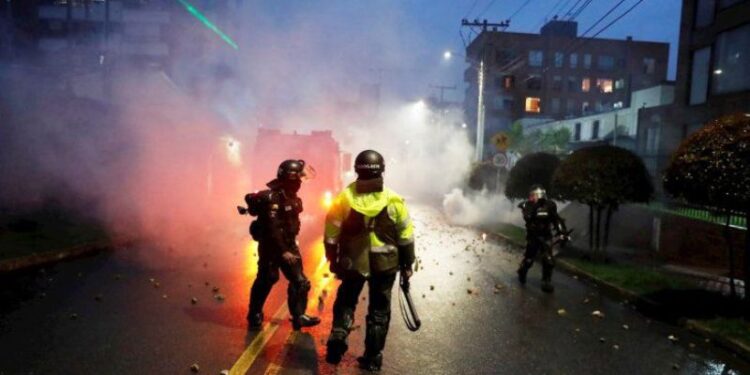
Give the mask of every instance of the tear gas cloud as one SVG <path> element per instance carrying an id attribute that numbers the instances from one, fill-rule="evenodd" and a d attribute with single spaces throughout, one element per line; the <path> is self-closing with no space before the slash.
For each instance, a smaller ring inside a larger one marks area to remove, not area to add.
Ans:
<path id="1" fill-rule="evenodd" d="M 444 114 L 431 111 L 418 99 L 430 82 L 439 82 L 447 72 L 439 66 L 439 54 L 433 66 L 419 66 L 418 56 L 434 52 L 424 49 L 420 30 L 413 30 L 403 8 L 397 2 L 292 2 L 283 4 L 248 1 L 229 10 L 238 20 L 218 23 L 238 42 L 239 50 L 229 48 L 195 20 L 172 18 L 183 26 L 171 53 L 174 61 L 163 67 L 133 66 L 117 61 L 106 75 L 101 68 L 63 79 L 19 64 L 1 64 L 0 141 L 0 208 L 10 211 L 44 205 L 52 197 L 63 204 L 105 221 L 115 233 L 132 234 L 172 246 L 187 246 L 208 229 L 233 231 L 244 226 L 233 208 L 252 186 L 259 186 L 274 176 L 248 176 L 254 162 L 278 164 L 281 160 L 247 160 L 259 125 L 291 131 L 331 130 L 344 151 L 354 153 L 370 148 L 383 152 L 387 162 L 386 183 L 411 199 L 439 202 L 446 192 L 445 206 L 449 216 L 456 216 L 455 223 L 468 224 L 487 219 L 476 207 L 508 208 L 485 195 L 468 198 L 458 190 L 469 171 L 473 149 L 464 129 L 455 125 L 463 122 L 460 111 Z M 362 96 L 360 84 L 381 84 L 379 95 Z M 341 20 L 358 20 L 356 29 Z"/>

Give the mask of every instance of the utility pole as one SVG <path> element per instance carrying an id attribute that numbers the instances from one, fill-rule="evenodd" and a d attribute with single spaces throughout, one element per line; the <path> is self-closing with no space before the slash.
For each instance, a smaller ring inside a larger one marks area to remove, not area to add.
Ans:
<path id="1" fill-rule="evenodd" d="M 437 85 L 430 85 L 431 88 L 434 88 L 440 90 L 440 104 L 443 105 L 444 103 L 444 91 L 447 90 L 456 90 L 457 86 L 455 85 L 451 86 Z"/>
<path id="2" fill-rule="evenodd" d="M 485 112 L 484 103 L 484 77 L 485 73 L 484 69 L 484 55 L 485 49 L 482 47 L 479 60 L 478 81 L 477 118 L 475 157 L 475 162 L 479 162 L 483 161 L 484 149 Z M 481 22 L 476 19 L 472 22 L 462 18 L 461 26 L 470 28 L 481 27 L 482 32 L 487 31 L 488 27 L 492 27 L 492 31 L 498 31 L 498 27 L 504 30 L 510 25 L 510 20 L 506 20 L 499 23 L 489 23 L 486 19 Z M 476 59 L 471 62 L 476 64 Z"/>

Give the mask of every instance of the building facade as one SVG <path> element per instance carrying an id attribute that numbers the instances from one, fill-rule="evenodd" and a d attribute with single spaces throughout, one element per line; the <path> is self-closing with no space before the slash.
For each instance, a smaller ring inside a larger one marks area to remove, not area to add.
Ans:
<path id="1" fill-rule="evenodd" d="M 644 109 L 639 114 L 640 130 L 637 136 L 638 152 L 657 177 L 656 190 L 662 189 L 660 176 L 667 166 L 672 154 L 683 140 L 710 120 L 725 114 L 740 112 L 750 113 L 750 0 L 684 0 L 682 9 L 674 105 Z"/>
<path id="2" fill-rule="evenodd" d="M 469 84 L 464 98 L 468 124 L 475 124 L 477 119 L 478 83 L 480 65 L 483 69 L 484 85 L 483 96 L 485 119 L 485 140 L 494 133 L 508 129 L 513 122 L 523 118 L 533 118 L 557 120 L 608 111 L 629 106 L 632 91 L 656 85 L 665 80 L 667 73 L 669 44 L 665 43 L 635 41 L 630 38 L 623 40 L 582 38 L 577 35 L 577 23 L 572 21 L 561 21 L 553 20 L 543 26 L 539 34 L 483 30 L 466 49 L 467 62 L 471 65 L 465 72 L 465 81 Z"/>

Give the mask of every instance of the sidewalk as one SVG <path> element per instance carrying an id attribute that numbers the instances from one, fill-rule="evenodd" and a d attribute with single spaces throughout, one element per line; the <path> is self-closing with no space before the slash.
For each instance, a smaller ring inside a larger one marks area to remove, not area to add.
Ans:
<path id="1" fill-rule="evenodd" d="M 745 358 L 750 360 L 750 324 L 739 317 L 740 307 L 739 301 L 727 297 L 724 286 L 728 287 L 728 278 L 721 275 L 697 268 L 651 262 L 647 264 L 638 264 L 635 260 L 624 257 L 608 257 L 611 261 L 604 263 L 595 263 L 579 257 L 586 252 L 581 249 L 566 250 L 556 261 L 558 268 L 567 273 L 594 283 L 607 293 L 631 303 L 641 312 L 682 326 Z M 511 228 L 506 224 L 494 230 L 483 229 L 496 239 L 511 244 L 517 251 L 522 252 L 526 242 L 518 232 L 524 228 Z M 744 285 L 736 282 L 738 292 L 744 293 Z M 737 312 L 733 315 L 725 316 L 727 312 Z"/>

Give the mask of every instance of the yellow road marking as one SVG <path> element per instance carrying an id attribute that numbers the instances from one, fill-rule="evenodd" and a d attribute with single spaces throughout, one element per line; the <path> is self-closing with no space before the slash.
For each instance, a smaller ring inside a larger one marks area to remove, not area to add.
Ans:
<path id="1" fill-rule="evenodd" d="M 279 321 L 283 318 L 288 305 L 285 301 L 275 313 L 272 319 L 254 339 L 248 346 L 230 370 L 229 375 L 244 375 L 249 369 L 270 340 L 279 328 Z M 319 283 L 312 293 L 315 299 L 317 299 L 322 290 L 328 285 L 333 278 L 332 274 Z M 324 256 L 318 265 L 312 280 L 320 279 L 325 270 L 326 260 Z M 279 365 L 271 364 L 266 371 L 271 371 L 271 367 L 276 366 L 276 373 L 282 369 Z"/>
<path id="2" fill-rule="evenodd" d="M 273 336 L 279 327 L 278 321 L 283 318 L 284 312 L 287 307 L 287 303 L 285 301 L 277 311 L 271 320 L 253 340 L 230 370 L 229 375 L 244 375 L 248 371 L 252 364 L 268 342 Z"/>

